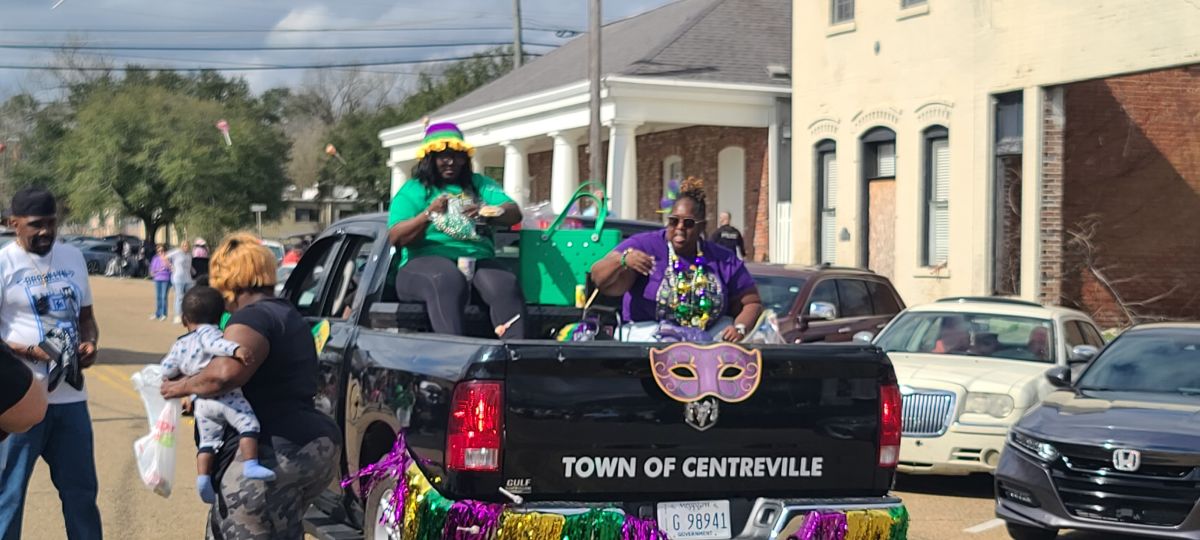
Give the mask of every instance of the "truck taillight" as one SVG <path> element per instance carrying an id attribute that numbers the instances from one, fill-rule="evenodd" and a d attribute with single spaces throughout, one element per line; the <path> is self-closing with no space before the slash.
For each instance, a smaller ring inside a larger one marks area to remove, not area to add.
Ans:
<path id="1" fill-rule="evenodd" d="M 901 413 L 902 405 L 902 400 L 899 388 L 896 383 L 887 383 L 880 386 L 880 407 L 879 450 L 878 467 L 891 468 L 897 466 L 900 450 L 902 419 Z"/>
<path id="2" fill-rule="evenodd" d="M 456 385 L 452 401 L 447 440 L 447 467 L 452 470 L 488 472 L 499 471 L 501 444 L 503 429 L 503 387 L 500 381 L 469 381 Z"/>

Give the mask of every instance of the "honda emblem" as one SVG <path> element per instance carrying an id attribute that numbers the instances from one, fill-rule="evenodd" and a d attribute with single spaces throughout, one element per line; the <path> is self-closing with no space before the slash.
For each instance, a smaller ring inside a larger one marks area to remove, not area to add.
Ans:
<path id="1" fill-rule="evenodd" d="M 1135 472 L 1140 468 L 1141 462 L 1141 454 L 1139 451 L 1130 449 L 1118 449 L 1113 451 L 1112 460 L 1115 469 L 1119 471 L 1128 472 Z"/>

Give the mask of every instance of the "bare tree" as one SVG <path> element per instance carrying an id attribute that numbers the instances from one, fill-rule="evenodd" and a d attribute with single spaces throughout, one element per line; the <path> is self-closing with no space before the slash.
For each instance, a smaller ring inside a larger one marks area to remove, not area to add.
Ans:
<path id="1" fill-rule="evenodd" d="M 359 112 L 375 110 L 396 101 L 400 93 L 400 74 L 371 72 L 356 70 L 315 70 L 307 72 L 300 94 L 303 96 L 300 101 L 310 114 L 331 125 L 347 115 Z"/>
<path id="2" fill-rule="evenodd" d="M 1097 281 L 1111 296 L 1129 325 L 1135 325 L 1142 322 L 1167 320 L 1171 318 L 1146 310 L 1152 305 L 1172 296 L 1180 289 L 1181 285 L 1177 283 L 1165 292 L 1147 298 L 1131 299 L 1122 292 L 1121 286 L 1127 283 L 1145 280 L 1145 275 L 1137 274 L 1125 277 L 1115 277 L 1119 269 L 1118 265 L 1105 262 L 1102 257 L 1102 249 L 1095 240 L 1102 222 L 1098 214 L 1090 214 L 1065 231 L 1070 236 L 1066 245 L 1078 255 L 1082 269 L 1094 277 Z"/>

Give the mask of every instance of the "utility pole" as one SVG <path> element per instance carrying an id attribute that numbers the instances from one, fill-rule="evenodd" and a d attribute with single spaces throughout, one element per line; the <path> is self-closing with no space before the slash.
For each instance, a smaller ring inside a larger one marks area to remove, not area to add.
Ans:
<path id="1" fill-rule="evenodd" d="M 522 17 L 521 14 L 521 0 L 513 0 L 514 22 L 513 68 L 516 69 L 522 67 L 523 63 Z"/>
<path id="2" fill-rule="evenodd" d="M 600 92 L 601 64 L 601 0 L 589 0 L 589 50 L 590 114 L 589 137 L 590 168 L 589 175 L 592 180 L 603 183 L 605 179 L 599 177 L 602 163 L 601 128 L 601 118 L 600 114 L 601 102 Z"/>

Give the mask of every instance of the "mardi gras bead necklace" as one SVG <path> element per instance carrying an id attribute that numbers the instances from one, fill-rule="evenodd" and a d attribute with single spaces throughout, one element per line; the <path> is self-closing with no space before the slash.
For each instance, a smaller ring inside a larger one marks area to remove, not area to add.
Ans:
<path id="1" fill-rule="evenodd" d="M 722 307 L 721 287 L 718 279 L 708 273 L 705 266 L 706 262 L 702 248 L 698 244 L 696 257 L 689 263 L 679 258 L 669 243 L 668 269 L 658 295 L 660 320 L 671 320 L 682 326 L 704 329 L 715 320 Z"/>

